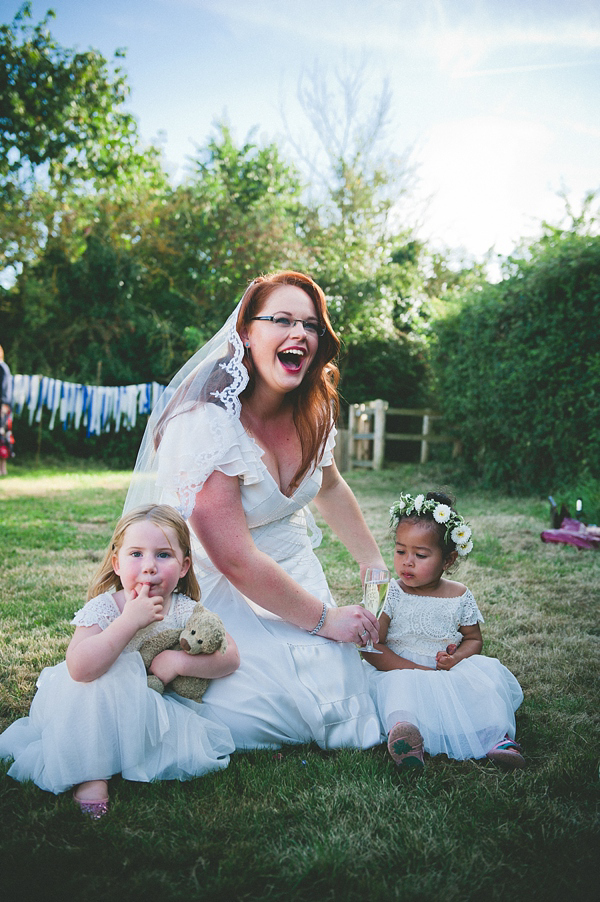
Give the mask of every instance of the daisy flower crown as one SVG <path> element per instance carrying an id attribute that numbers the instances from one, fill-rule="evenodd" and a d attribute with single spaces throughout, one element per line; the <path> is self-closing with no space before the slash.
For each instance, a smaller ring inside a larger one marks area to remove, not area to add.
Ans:
<path id="1" fill-rule="evenodd" d="M 449 538 L 454 544 L 460 557 L 464 557 L 469 554 L 473 547 L 473 543 L 471 539 L 472 530 L 462 517 L 448 505 L 432 499 L 426 499 L 424 494 L 420 494 L 413 498 L 409 493 L 401 493 L 397 501 L 393 503 L 390 509 L 390 525 L 395 528 L 403 516 L 421 516 L 427 514 L 431 514 L 435 522 L 445 527 L 445 542 Z"/>

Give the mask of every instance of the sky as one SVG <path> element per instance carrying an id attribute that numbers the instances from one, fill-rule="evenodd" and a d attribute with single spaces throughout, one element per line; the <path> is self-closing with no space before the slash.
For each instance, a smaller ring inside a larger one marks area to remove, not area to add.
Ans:
<path id="1" fill-rule="evenodd" d="M 600 2 L 592 0 L 287 0 L 32 0 L 33 22 L 39 21 L 49 7 L 57 12 L 50 31 L 63 46 L 85 50 L 92 46 L 110 60 L 117 48 L 126 48 L 124 67 L 131 90 L 127 108 L 137 117 L 144 140 L 161 140 L 168 169 L 175 181 L 183 177 L 188 159 L 214 134 L 216 120 L 226 120 L 240 144 L 253 131 L 255 141 L 276 142 L 293 156 L 290 133 L 299 147 L 310 143 L 310 128 L 298 99 L 298 88 L 316 71 L 326 84 L 333 85 L 337 73 L 360 72 L 366 116 L 386 81 L 392 96 L 384 140 L 386 153 L 408 154 L 417 176 L 415 202 L 409 214 L 421 237 L 436 246 L 455 249 L 480 260 L 490 249 L 493 256 L 510 254 L 522 239 L 538 238 L 543 220 L 559 224 L 565 213 L 564 193 L 577 212 L 586 192 L 600 188 Z M 10 24 L 22 0 L 0 0 L 0 22 Z"/>

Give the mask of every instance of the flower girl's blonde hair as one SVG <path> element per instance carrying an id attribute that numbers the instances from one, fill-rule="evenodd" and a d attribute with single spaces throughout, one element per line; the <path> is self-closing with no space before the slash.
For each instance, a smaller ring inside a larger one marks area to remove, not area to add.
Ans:
<path id="1" fill-rule="evenodd" d="M 122 516 L 116 526 L 103 560 L 89 586 L 87 598 L 89 600 L 104 592 L 123 589 L 120 578 L 115 572 L 112 565 L 113 555 L 117 554 L 123 542 L 126 530 L 132 524 L 142 521 L 150 521 L 162 529 L 170 528 L 174 530 L 181 550 L 184 556 L 192 560 L 190 533 L 186 522 L 174 508 L 168 505 L 151 504 L 133 509 Z M 188 596 L 198 602 L 201 595 L 200 588 L 191 563 L 188 571 L 180 580 L 176 590 Z"/>

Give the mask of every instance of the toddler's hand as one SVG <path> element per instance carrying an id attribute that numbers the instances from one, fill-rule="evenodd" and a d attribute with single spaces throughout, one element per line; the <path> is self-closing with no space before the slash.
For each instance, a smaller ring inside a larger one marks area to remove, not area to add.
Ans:
<path id="1" fill-rule="evenodd" d="M 450 670 L 457 662 L 452 654 L 448 654 L 447 651 L 439 651 L 436 655 L 436 670 Z"/>
<path id="2" fill-rule="evenodd" d="M 186 653 L 176 649 L 168 649 L 159 653 L 152 661 L 150 667 L 150 672 L 159 678 L 165 686 L 172 681 L 175 677 L 179 675 L 178 663 L 181 655 Z"/>
<path id="3" fill-rule="evenodd" d="M 163 610 L 164 598 L 161 596 L 149 596 L 150 587 L 145 584 L 135 588 L 129 593 L 126 592 L 126 599 L 123 611 L 123 615 L 131 619 L 136 626 L 136 631 L 145 627 L 154 622 L 161 621 L 164 619 Z"/>

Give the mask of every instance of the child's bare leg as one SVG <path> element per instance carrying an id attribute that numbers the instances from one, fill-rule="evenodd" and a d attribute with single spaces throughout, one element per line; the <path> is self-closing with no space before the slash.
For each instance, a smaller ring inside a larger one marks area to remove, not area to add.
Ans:
<path id="1" fill-rule="evenodd" d="M 105 801 L 108 797 L 108 784 L 106 780 L 94 780 L 82 783 L 77 786 L 74 791 L 74 798 L 79 801 Z"/>
<path id="2" fill-rule="evenodd" d="M 98 820 L 106 814 L 108 810 L 108 784 L 107 780 L 94 780 L 85 782 L 76 786 L 73 795 L 74 800 L 84 814 L 94 820 Z"/>

